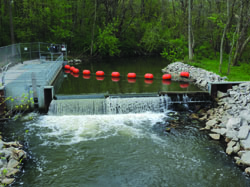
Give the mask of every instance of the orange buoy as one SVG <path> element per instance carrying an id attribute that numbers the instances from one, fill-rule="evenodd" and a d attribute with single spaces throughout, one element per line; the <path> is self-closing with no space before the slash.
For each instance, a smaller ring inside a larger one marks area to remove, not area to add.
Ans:
<path id="1" fill-rule="evenodd" d="M 110 79 L 114 82 L 119 82 L 120 80 L 120 78 L 118 77 L 113 77 Z"/>
<path id="2" fill-rule="evenodd" d="M 103 81 L 105 77 L 103 76 L 96 76 L 96 80 L 101 81 Z"/>
<path id="3" fill-rule="evenodd" d="M 136 81 L 136 79 L 134 78 L 127 78 L 128 83 L 135 83 Z"/>
<path id="4" fill-rule="evenodd" d="M 83 75 L 83 78 L 86 79 L 90 79 L 91 76 L 89 75 Z"/>
<path id="5" fill-rule="evenodd" d="M 96 76 L 104 76 L 104 72 L 102 71 L 97 71 L 96 74 Z"/>
<path id="6" fill-rule="evenodd" d="M 73 68 L 73 73 L 76 74 L 80 73 L 79 72 L 79 69 L 75 68 L 74 70 Z"/>
<path id="7" fill-rule="evenodd" d="M 114 77 L 120 77 L 120 73 L 118 72 L 112 72 L 111 76 Z"/>
<path id="8" fill-rule="evenodd" d="M 153 74 L 149 73 L 146 73 L 144 77 L 146 79 L 153 79 Z"/>
<path id="9" fill-rule="evenodd" d="M 71 68 L 70 66 L 70 71 L 72 71 L 72 73 L 75 68 L 73 65 Z"/>
<path id="10" fill-rule="evenodd" d="M 63 71 L 66 73 L 70 73 L 70 70 L 67 69 Z"/>
<path id="11" fill-rule="evenodd" d="M 189 83 L 181 83 L 180 86 L 182 88 L 188 88 L 189 87 Z"/>
<path id="12" fill-rule="evenodd" d="M 171 84 L 171 80 L 162 80 L 162 84 L 166 85 L 170 85 Z"/>
<path id="13" fill-rule="evenodd" d="M 90 75 L 91 74 L 90 70 L 83 70 L 83 74 L 86 75 Z"/>
<path id="14" fill-rule="evenodd" d="M 189 76 L 189 72 L 182 72 L 181 71 L 180 76 L 183 77 L 189 78 L 190 74 Z"/>
<path id="15" fill-rule="evenodd" d="M 170 80 L 171 78 L 171 74 L 164 74 L 162 77 L 163 80 Z"/>
<path id="16" fill-rule="evenodd" d="M 64 68 L 65 69 L 69 70 L 70 69 L 70 65 L 65 65 Z"/>
<path id="17" fill-rule="evenodd" d="M 136 78 L 136 73 L 128 73 L 127 76 L 127 78 L 134 79 Z"/>

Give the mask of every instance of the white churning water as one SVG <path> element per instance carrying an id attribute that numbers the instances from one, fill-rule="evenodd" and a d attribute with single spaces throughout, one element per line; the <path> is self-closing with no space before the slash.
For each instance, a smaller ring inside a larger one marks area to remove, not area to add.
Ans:
<path id="1" fill-rule="evenodd" d="M 82 115 L 74 116 L 70 115 L 58 116 L 46 115 L 48 116 L 42 116 L 38 122 L 29 125 L 35 127 L 39 127 L 42 131 L 39 135 L 44 145 L 54 144 L 55 145 L 66 145 L 78 143 L 84 141 L 94 141 L 100 139 L 104 139 L 108 138 L 112 136 L 124 136 L 132 138 L 143 138 L 148 137 L 154 138 L 152 133 L 149 132 L 152 126 L 158 122 L 162 122 L 165 115 L 162 113 L 154 113 L 146 112 L 148 113 L 132 114 L 103 115 Z"/>

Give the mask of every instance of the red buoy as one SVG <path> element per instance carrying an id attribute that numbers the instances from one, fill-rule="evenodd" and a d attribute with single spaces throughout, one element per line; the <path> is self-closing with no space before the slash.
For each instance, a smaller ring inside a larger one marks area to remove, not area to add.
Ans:
<path id="1" fill-rule="evenodd" d="M 114 82 L 119 82 L 120 80 L 120 78 L 118 77 L 113 77 L 110 79 Z"/>
<path id="2" fill-rule="evenodd" d="M 189 72 L 181 72 L 180 75 L 182 77 L 190 78 L 189 77 Z"/>
<path id="3" fill-rule="evenodd" d="M 171 74 L 164 74 L 162 77 L 163 80 L 170 80 L 171 78 Z"/>
<path id="4" fill-rule="evenodd" d="M 127 76 L 127 78 L 134 79 L 136 78 L 136 73 L 128 73 Z"/>
<path id="5" fill-rule="evenodd" d="M 76 74 L 80 73 L 79 72 L 79 69 L 75 68 L 74 70 L 73 68 L 73 73 Z"/>
<path id="6" fill-rule="evenodd" d="M 118 72 L 112 72 L 111 76 L 114 77 L 120 77 L 120 73 Z"/>
<path id="7" fill-rule="evenodd" d="M 171 84 L 171 80 L 162 80 L 162 84 L 166 85 L 170 85 Z"/>
<path id="8" fill-rule="evenodd" d="M 149 73 L 146 73 L 144 77 L 146 79 L 153 79 L 153 74 Z"/>
<path id="9" fill-rule="evenodd" d="M 96 76 L 96 80 L 101 81 L 103 81 L 105 77 L 103 76 Z"/>
<path id="10" fill-rule="evenodd" d="M 182 88 L 188 88 L 189 87 L 189 83 L 181 83 L 180 86 Z"/>
<path id="11" fill-rule="evenodd" d="M 65 73 L 70 73 L 70 70 L 64 70 Z"/>
<path id="12" fill-rule="evenodd" d="M 73 65 L 71 68 L 70 66 L 70 71 L 72 71 L 72 73 L 75 68 Z"/>
<path id="13" fill-rule="evenodd" d="M 147 84 L 152 84 L 153 83 L 153 79 L 146 79 L 143 81 Z"/>
<path id="14" fill-rule="evenodd" d="M 104 76 L 104 72 L 102 71 L 97 71 L 96 74 L 96 76 Z"/>
<path id="15" fill-rule="evenodd" d="M 83 74 L 86 75 L 90 75 L 91 74 L 90 70 L 83 70 Z"/>
<path id="16" fill-rule="evenodd" d="M 65 69 L 69 70 L 70 69 L 70 65 L 65 65 L 64 68 Z"/>
<path id="17" fill-rule="evenodd" d="M 83 75 L 83 78 L 86 79 L 90 79 L 91 76 L 89 75 Z"/>

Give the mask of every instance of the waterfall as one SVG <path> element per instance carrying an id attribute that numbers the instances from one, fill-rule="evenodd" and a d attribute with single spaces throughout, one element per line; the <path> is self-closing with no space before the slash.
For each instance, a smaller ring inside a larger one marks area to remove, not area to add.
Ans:
<path id="1" fill-rule="evenodd" d="M 169 108 L 169 104 L 171 101 L 170 97 L 166 96 L 158 96 L 156 97 L 128 97 L 130 98 L 111 97 L 100 99 L 75 99 L 57 100 L 53 100 L 50 105 L 49 110 L 49 115 L 83 115 L 104 114 L 121 114 L 136 113 L 153 112 L 157 113 L 164 112 Z"/>

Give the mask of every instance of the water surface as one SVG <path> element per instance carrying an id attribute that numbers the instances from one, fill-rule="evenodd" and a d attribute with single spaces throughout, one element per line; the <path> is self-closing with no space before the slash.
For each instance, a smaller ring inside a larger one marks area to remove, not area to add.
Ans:
<path id="1" fill-rule="evenodd" d="M 6 125 L 4 130 L 8 138 L 23 140 L 28 150 L 29 158 L 25 164 L 23 172 L 16 182 L 13 186 L 51 186 L 55 187 L 70 186 L 139 186 L 233 186 L 239 186 L 246 187 L 250 185 L 249 178 L 245 177 L 240 170 L 233 162 L 231 158 L 226 155 L 220 144 L 209 139 L 207 135 L 198 130 L 203 125 L 197 121 L 191 120 L 187 117 L 188 113 L 180 113 L 176 112 L 168 113 L 159 113 L 145 112 L 136 114 L 96 115 L 80 115 L 76 116 L 66 115 L 61 116 L 45 115 L 39 116 L 32 121 L 22 122 L 14 122 Z M 165 132 L 166 126 L 172 127 L 171 132 Z"/>
<path id="2" fill-rule="evenodd" d="M 190 84 L 172 81 L 162 81 L 162 76 L 163 74 L 161 70 L 167 66 L 168 62 L 164 59 L 160 57 L 144 57 L 136 58 L 115 58 L 103 60 L 100 62 L 93 62 L 87 63 L 80 65 L 74 66 L 80 69 L 79 75 L 73 75 L 67 72 L 61 84 L 59 89 L 57 89 L 56 94 L 69 95 L 97 93 L 119 94 L 122 93 L 156 93 L 160 91 L 190 91 L 201 90 L 193 84 Z M 145 80 L 143 76 L 147 73 L 151 73 L 155 76 L 153 80 Z M 127 75 L 129 72 L 133 72 L 137 74 L 137 79 L 127 79 Z M 105 72 L 105 77 L 96 77 L 94 72 L 101 70 Z M 112 78 L 111 73 L 116 71 L 120 72 L 121 78 Z M 83 76 L 82 70 L 87 69 L 91 71 L 91 76 Z"/>

